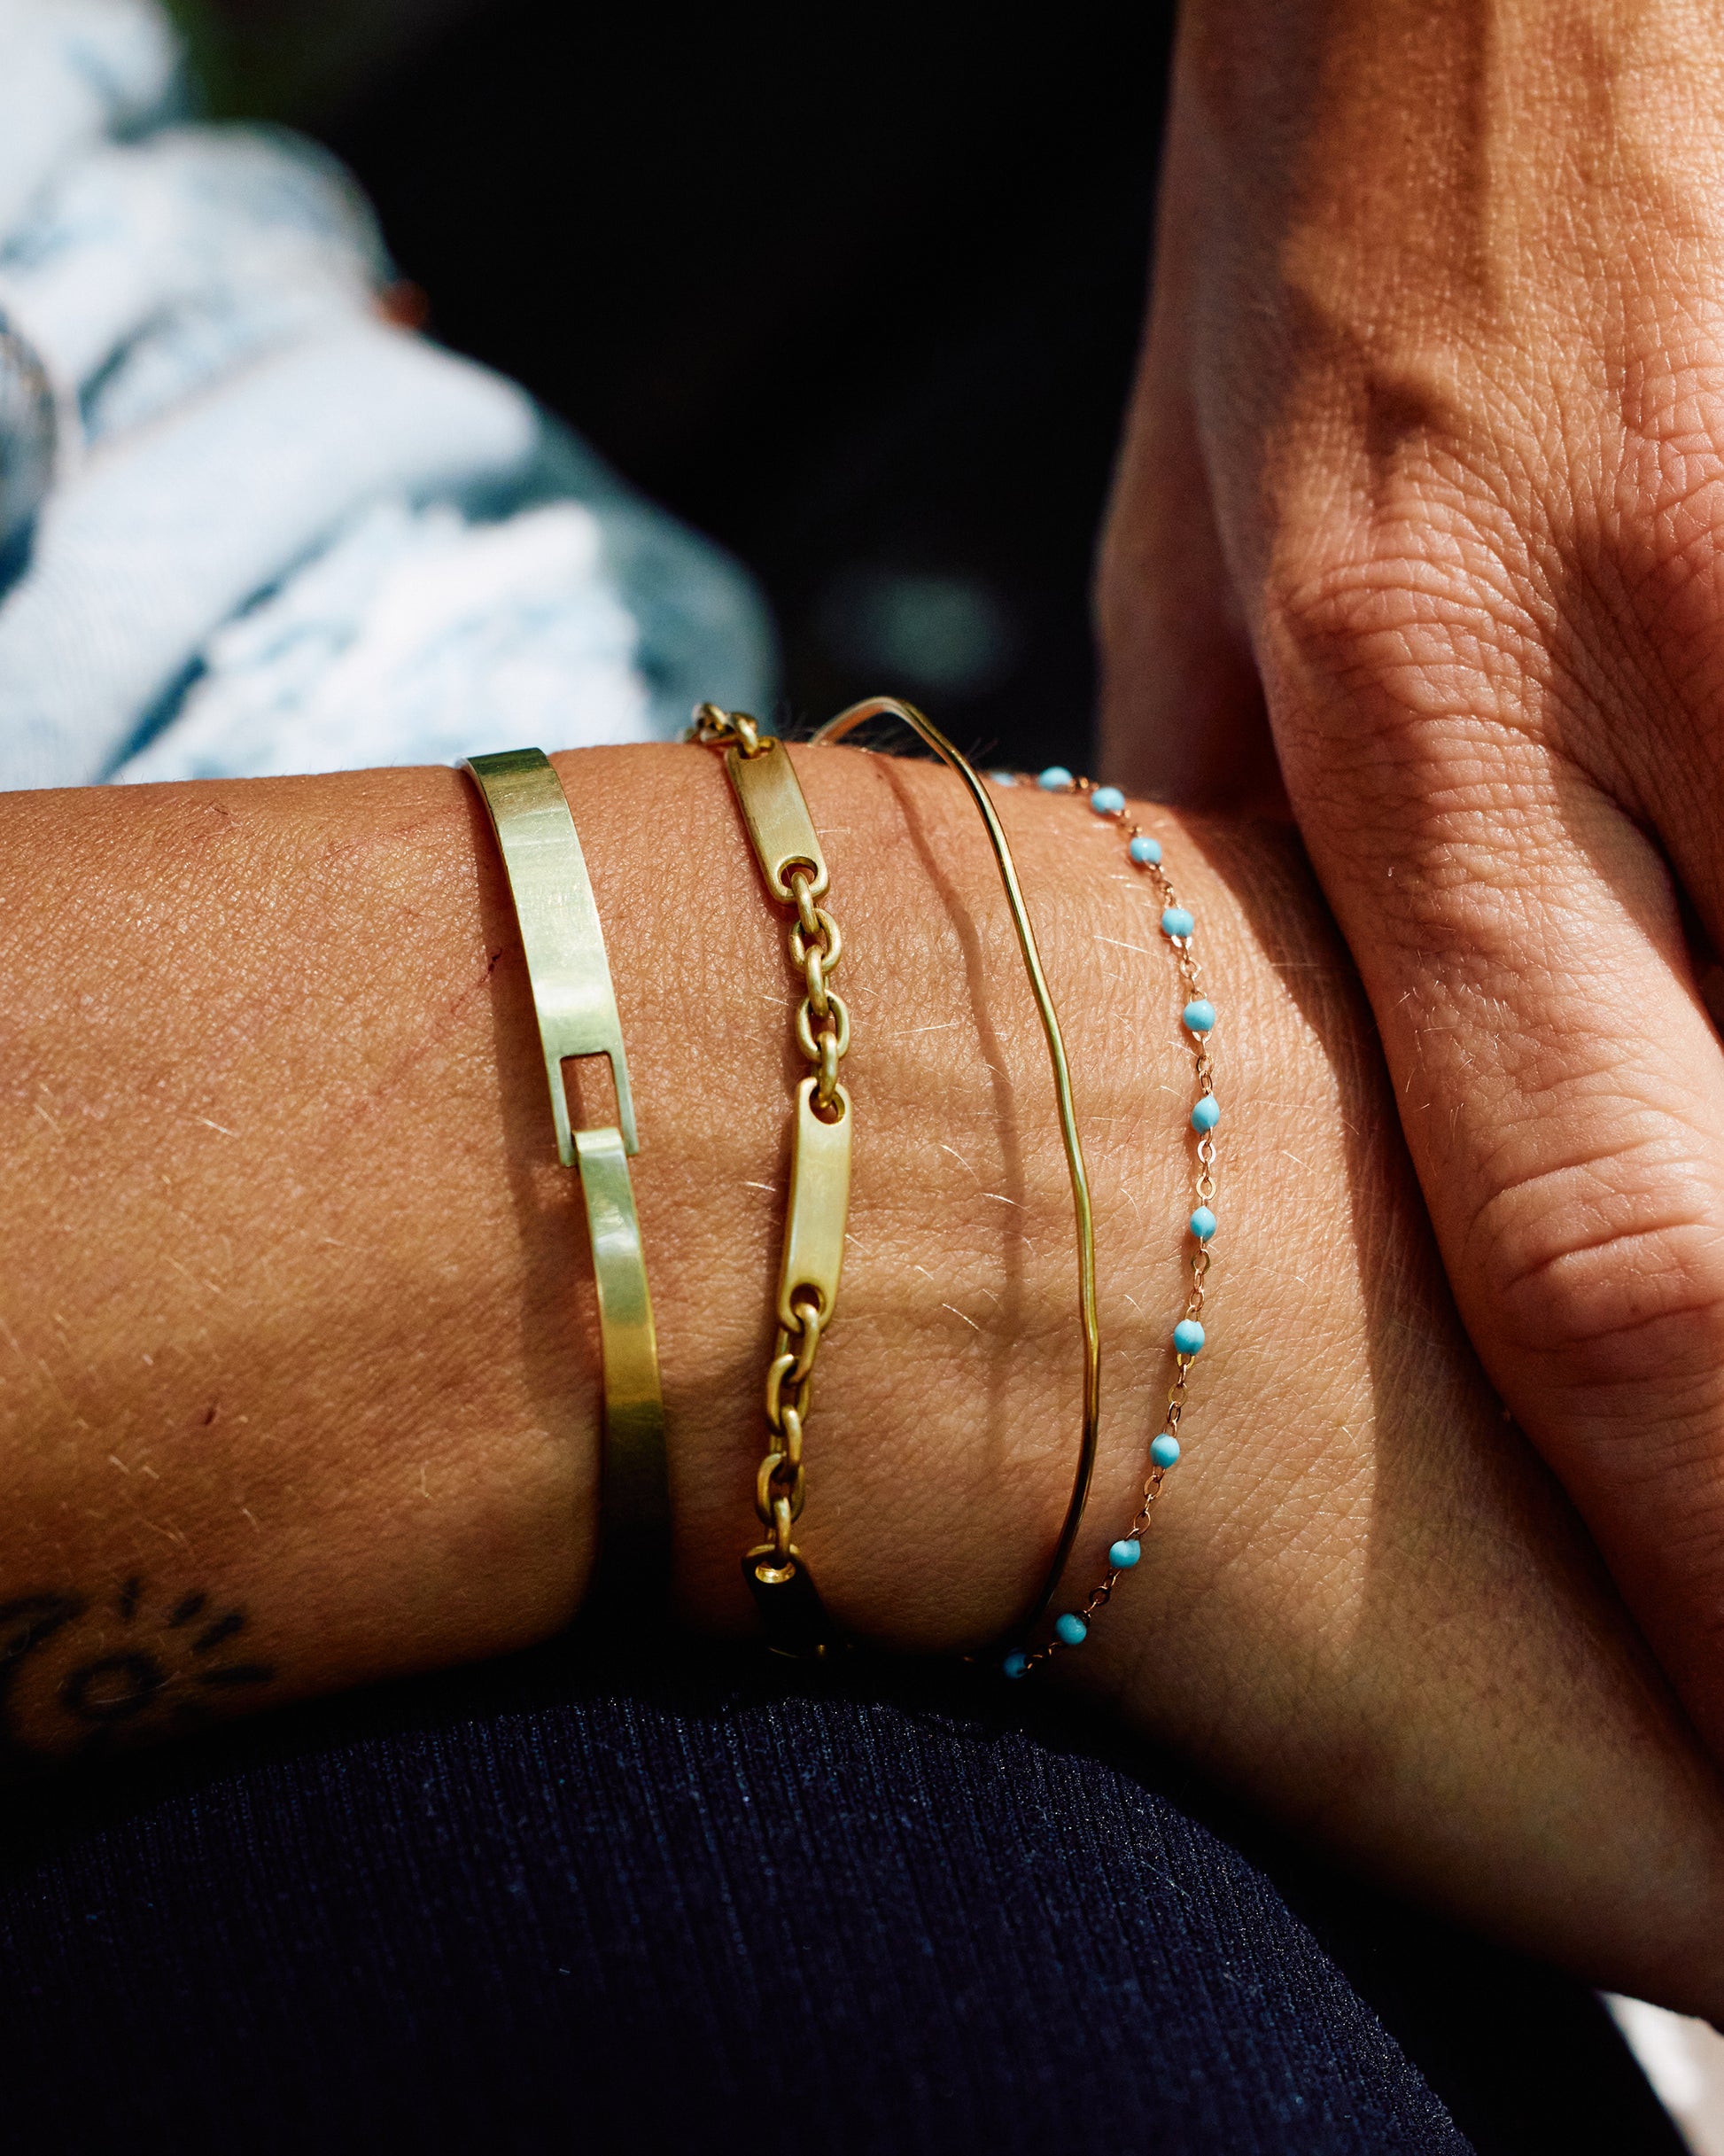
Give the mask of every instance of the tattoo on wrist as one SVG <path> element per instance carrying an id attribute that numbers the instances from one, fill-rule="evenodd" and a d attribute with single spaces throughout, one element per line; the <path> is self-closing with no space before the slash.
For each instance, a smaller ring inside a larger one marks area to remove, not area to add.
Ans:
<path id="1" fill-rule="evenodd" d="M 265 1687 L 276 1680 L 276 1670 L 246 1652 L 247 1612 L 195 1589 L 166 1595 L 153 1592 L 142 1576 L 133 1576 L 114 1592 L 98 1598 L 52 1587 L 0 1601 L 0 1771 L 14 1774 L 101 1753 L 120 1740 L 190 1729 L 213 1715 L 222 1697 Z"/>

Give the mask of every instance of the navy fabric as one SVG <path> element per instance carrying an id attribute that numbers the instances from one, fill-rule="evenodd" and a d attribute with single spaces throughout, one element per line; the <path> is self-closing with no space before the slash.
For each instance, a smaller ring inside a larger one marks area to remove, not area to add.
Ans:
<path id="1" fill-rule="evenodd" d="M 1461 2156 L 1467 2151 L 1675 2152 L 1680 2145 L 1591 1995 L 1333 1878 L 1216 1807 L 1162 1763 L 1110 1755 L 1057 1706 L 951 1673 L 863 1667 L 828 1675 L 700 1646 L 629 1655 L 578 1638 L 509 1663 L 333 1702 L 13 1802 L 0 1868 L 0 2089 L 14 2144 L 65 2152 L 170 2144 L 180 2151 L 454 2150 L 1067 2151 Z"/>

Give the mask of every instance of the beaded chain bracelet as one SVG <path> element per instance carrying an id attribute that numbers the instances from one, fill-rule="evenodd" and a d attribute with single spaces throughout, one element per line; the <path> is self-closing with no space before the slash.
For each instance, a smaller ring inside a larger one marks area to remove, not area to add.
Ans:
<path id="1" fill-rule="evenodd" d="M 1107 1571 L 1081 1609 L 1063 1612 L 1054 1621 L 1052 1639 L 1031 1649 L 1013 1650 L 1001 1663 L 1006 1677 L 1020 1678 L 1058 1652 L 1083 1646 L 1096 1617 L 1107 1607 L 1121 1577 L 1138 1565 L 1166 1474 L 1181 1458 L 1180 1431 L 1191 1366 L 1207 1342 L 1201 1318 L 1215 1226 L 1215 1132 L 1220 1118 L 1208 1045 L 1217 1013 L 1200 986 L 1200 967 L 1193 951 L 1194 917 L 1180 902 L 1164 868 L 1161 842 L 1125 818 L 1126 798 L 1116 786 L 1097 786 L 1057 765 L 1042 771 L 1036 782 L 1043 791 L 1085 796 L 1094 814 L 1119 824 L 1131 863 L 1149 876 L 1161 897 L 1161 929 L 1171 946 L 1184 998 L 1181 1023 L 1192 1052 L 1197 1096 L 1188 1121 L 1197 1138 L 1196 1203 L 1188 1221 L 1190 1282 L 1184 1312 L 1171 1333 L 1174 1374 L 1161 1428 L 1149 1447 L 1151 1466 L 1136 1515 L 1126 1531 L 1108 1549 Z M 1013 774 L 990 774 L 1000 782 L 1017 783 Z"/>

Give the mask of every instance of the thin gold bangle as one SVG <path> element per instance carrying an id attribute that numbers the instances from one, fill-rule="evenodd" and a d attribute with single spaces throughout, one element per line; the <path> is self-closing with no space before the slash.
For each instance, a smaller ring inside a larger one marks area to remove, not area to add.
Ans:
<path id="1" fill-rule="evenodd" d="M 983 782 L 960 751 L 916 708 L 897 698 L 870 697 L 850 707 L 815 733 L 816 743 L 835 743 L 872 719 L 892 716 L 912 729 L 961 779 L 978 809 L 994 853 L 1047 1044 L 1073 1199 L 1078 1244 L 1078 1298 L 1083 1344 L 1083 1412 L 1078 1458 L 1064 1522 L 1041 1588 L 1016 1629 L 1026 1631 L 1040 1619 L 1054 1594 L 1077 1536 L 1089 1494 L 1096 1457 L 1100 1400 L 1100 1350 L 1096 1296 L 1094 1226 L 1087 1175 L 1075 1116 L 1067 1052 L 1006 837 Z"/>
<path id="2" fill-rule="evenodd" d="M 649 1609 L 668 1584 L 670 1516 L 661 1382 L 649 1292 L 627 1160 L 639 1148 L 620 1023 L 599 916 L 567 798 L 554 768 L 540 750 L 526 749 L 473 757 L 465 767 L 477 783 L 498 839 L 524 947 L 547 1072 L 559 1160 L 579 1171 L 591 1238 L 600 1326 L 604 1402 L 599 1544 L 592 1600 L 610 1603 L 624 1596 L 636 1613 Z M 602 1054 L 610 1059 L 620 1126 L 572 1129 L 563 1067 L 566 1059 Z"/>

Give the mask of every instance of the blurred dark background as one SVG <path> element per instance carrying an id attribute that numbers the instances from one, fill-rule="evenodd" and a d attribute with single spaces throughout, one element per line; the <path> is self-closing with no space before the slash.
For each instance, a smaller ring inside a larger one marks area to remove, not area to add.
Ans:
<path id="1" fill-rule="evenodd" d="M 1091 736 L 1090 566 L 1141 319 L 1171 6 L 1035 11 L 1015 19 L 930 7 L 788 13 L 572 7 L 548 0 L 179 0 L 212 110 L 290 120 L 328 142 L 370 191 L 403 274 L 423 290 L 439 337 L 519 378 L 641 487 L 734 550 L 760 578 L 779 616 L 791 715 L 818 720 L 862 692 L 891 688 L 921 699 L 959 740 L 1000 761 L 1085 760 Z"/>

